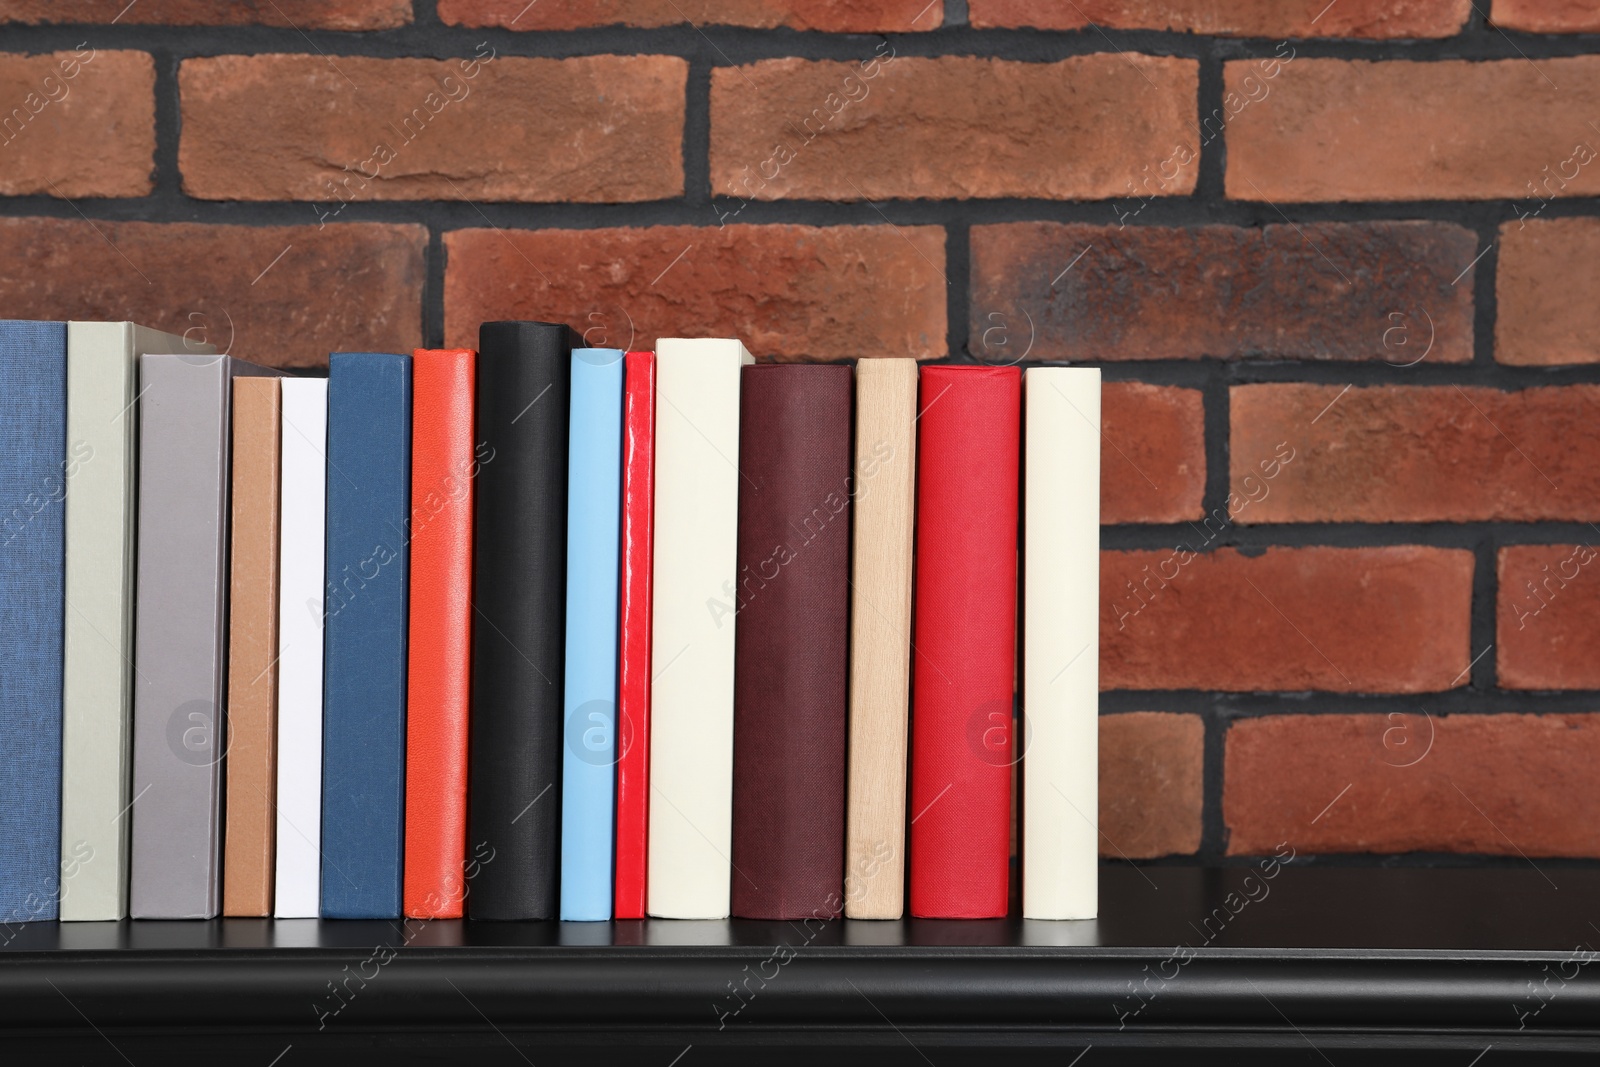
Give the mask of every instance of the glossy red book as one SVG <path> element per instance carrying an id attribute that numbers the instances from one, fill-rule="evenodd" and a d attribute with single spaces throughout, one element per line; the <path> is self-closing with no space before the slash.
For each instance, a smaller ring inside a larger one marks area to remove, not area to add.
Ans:
<path id="1" fill-rule="evenodd" d="M 1008 909 L 1013 697 L 1015 678 L 1021 374 L 1015 367 L 926 367 L 920 379 L 911 781 L 910 906 L 913 916 L 935 918 L 1003 917 Z"/>
<path id="2" fill-rule="evenodd" d="M 649 725 L 651 674 L 651 583 L 654 458 L 655 357 L 653 352 L 629 352 L 626 357 L 624 390 L 623 455 L 618 710 L 619 732 L 616 799 L 616 848 L 614 914 L 616 919 L 643 919 L 646 913 L 649 770 Z"/>
<path id="3" fill-rule="evenodd" d="M 465 880 L 473 558 L 473 494 L 478 461 L 474 441 L 475 351 L 457 350 L 419 350 L 413 353 L 412 468 L 406 745 L 403 904 L 407 918 L 460 918 L 468 887 Z"/>

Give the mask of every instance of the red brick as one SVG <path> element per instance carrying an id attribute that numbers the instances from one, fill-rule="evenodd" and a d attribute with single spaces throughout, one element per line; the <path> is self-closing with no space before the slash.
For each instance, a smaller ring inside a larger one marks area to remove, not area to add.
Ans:
<path id="1" fill-rule="evenodd" d="M 1395 342 L 1393 313 L 1429 314 L 1435 327 L 1432 362 L 1465 362 L 1471 359 L 1473 330 L 1472 267 L 1478 241 L 1472 232 L 1454 224 L 1427 222 L 1317 223 L 1248 228 L 1209 226 L 1186 228 L 1023 222 L 974 227 L 971 231 L 972 269 L 969 337 L 979 353 L 996 322 L 1032 340 L 1029 359 L 1094 361 L 1187 358 L 1262 358 L 1408 361 L 1415 358 Z"/>
<path id="2" fill-rule="evenodd" d="M 1111 858 L 1140 859 L 1197 852 L 1200 844 L 1203 797 L 1203 725 L 1198 715 L 1151 712 L 1130 712 L 1100 718 L 1099 768 L 1101 855 Z"/>
<path id="3" fill-rule="evenodd" d="M 1432 692 L 1452 688 L 1466 681 L 1473 561 L 1470 551 L 1413 546 L 1370 548 L 1270 548 L 1255 556 L 1231 548 L 1197 552 L 1224 531 L 1225 520 L 1213 515 L 1185 543 L 1172 549 L 1102 553 L 1101 664 L 1102 688 L 1251 691 Z"/>
<path id="4" fill-rule="evenodd" d="M 1594 768 L 1600 760 L 1600 715 L 1431 715 L 1421 708 L 1409 713 L 1289 715 L 1236 721 L 1227 734 L 1223 807 L 1229 831 L 1228 854 L 1264 855 L 1286 840 L 1298 853 L 1445 852 L 1527 856 L 1600 856 L 1600 790 L 1594 789 Z"/>
<path id="5" fill-rule="evenodd" d="M 0 22 L 177 25 L 259 25 L 328 30 L 377 30 L 412 23 L 412 0 L 139 0 L 133 3 L 123 0 L 0 0 Z"/>
<path id="6" fill-rule="evenodd" d="M 1167 523 L 1200 518 L 1206 473 L 1202 398 L 1199 390 L 1126 382 L 1108 382 L 1103 385 L 1101 418 L 1102 442 L 1101 523 Z"/>
<path id="7" fill-rule="evenodd" d="M 438 15 L 445 23 L 477 27 L 501 27 L 519 30 L 564 30 L 614 25 L 649 28 L 683 24 L 718 25 L 857 33 L 924 31 L 938 28 L 943 22 L 943 0 L 705 0 L 542 0 L 532 5 L 523 0 L 439 0 Z"/>
<path id="8" fill-rule="evenodd" d="M 1538 33 L 1589 33 L 1600 32 L 1600 3 L 1595 0 L 1494 0 L 1490 16 L 1494 25 L 1507 29 Z"/>
<path id="9" fill-rule="evenodd" d="M 525 231 L 472 229 L 446 233 L 445 330 L 447 344 L 473 346 L 482 320 L 536 318 L 570 322 L 596 346 L 649 349 L 660 336 L 737 336 L 760 358 L 833 360 L 863 356 L 939 357 L 947 354 L 944 282 L 944 231 L 937 227 L 831 227 L 730 225 L 723 227 L 670 227 Z"/>
<path id="10" fill-rule="evenodd" d="M 180 71 L 183 123 L 179 157 L 186 193 L 204 199 L 321 200 L 330 212 L 349 200 L 406 199 L 615 202 L 675 198 L 683 193 L 682 149 L 687 62 L 672 56 L 588 56 L 566 59 L 495 57 L 490 45 L 473 56 L 443 60 L 299 55 L 223 56 L 185 60 Z"/>
<path id="11" fill-rule="evenodd" d="M 1240 522 L 1415 522 L 1600 520 L 1600 445 L 1592 432 L 1600 408 L 1600 385 L 1533 388 L 1515 392 L 1464 386 L 1358 388 L 1291 383 L 1236 386 L 1231 389 L 1230 482 L 1239 496 L 1260 497 L 1236 512 Z M 1258 458 L 1270 457 L 1285 441 L 1296 455 L 1268 485 L 1247 492 L 1243 480 Z"/>
<path id="12" fill-rule="evenodd" d="M 1600 659 L 1594 652 L 1600 645 L 1600 565 L 1596 565 L 1598 553 L 1591 545 L 1523 545 L 1503 548 L 1498 553 L 1497 642 L 1498 683 L 1502 688 L 1547 690 L 1600 689 Z"/>
<path id="13" fill-rule="evenodd" d="M 6 314 L 17 318 L 131 320 L 214 344 L 219 351 L 279 367 L 325 366 L 328 352 L 342 350 L 408 352 L 422 342 L 421 305 L 427 232 L 422 226 L 379 224 L 259 227 L 181 223 L 113 222 L 47 218 L 0 218 L 0 292 L 6 293 Z"/>
<path id="14" fill-rule="evenodd" d="M 710 174 L 714 194 L 761 200 L 796 198 L 826 200 L 1023 197 L 1053 199 L 1090 199 L 1122 195 L 1147 168 L 1157 168 L 1194 139 L 1198 66 L 1194 60 L 1120 53 L 1078 56 L 1049 64 L 954 56 L 927 58 L 895 57 L 892 52 L 867 56 L 862 63 L 785 58 L 711 70 Z M 1183 195 L 1193 191 L 1198 166 L 1174 167 L 1162 195 Z"/>
<path id="15" fill-rule="evenodd" d="M 1495 358 L 1502 363 L 1540 366 L 1600 362 L 1600 219 L 1574 217 L 1555 219 L 1526 219 L 1501 225 L 1496 280 L 1498 307 L 1495 340 Z"/>
<path id="16" fill-rule="evenodd" d="M 1283 65 L 1275 80 L 1255 85 L 1257 101 L 1228 119 L 1226 189 L 1228 197 L 1275 202 L 1518 198 L 1530 212 L 1552 197 L 1593 196 L 1600 192 L 1600 138 L 1587 123 L 1600 111 L 1600 55 L 1536 60 L 1355 61 L 1303 57 Z M 1252 61 L 1227 62 L 1223 78 L 1228 91 L 1246 93 L 1245 78 L 1257 75 Z"/>
<path id="17" fill-rule="evenodd" d="M 144 196 L 153 190 L 154 142 L 154 64 L 150 54 L 134 51 L 98 51 L 85 44 L 75 50 L 28 56 L 13 54 L 0 55 L 0 142 L 0 195 L 44 194 L 67 198 Z"/>
<path id="18" fill-rule="evenodd" d="M 1344 0 L 1335 4 L 1322 0 L 1076 0 L 1070 4 L 1052 0 L 969 0 L 969 20 L 974 27 L 1033 27 L 1061 30 L 1083 29 L 1092 25 L 1121 30 L 1163 30 L 1218 36 L 1289 38 L 1440 38 L 1459 33 L 1471 11 L 1471 0 Z"/>

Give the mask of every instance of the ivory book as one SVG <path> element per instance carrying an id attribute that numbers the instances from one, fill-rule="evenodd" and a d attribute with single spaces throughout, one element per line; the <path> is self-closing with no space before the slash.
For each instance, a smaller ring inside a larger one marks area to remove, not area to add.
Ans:
<path id="1" fill-rule="evenodd" d="M 652 917 L 725 919 L 730 913 L 730 876 L 738 510 L 741 479 L 738 471 L 741 367 L 754 361 L 737 339 L 659 339 L 657 343 L 656 484 L 652 618 L 651 792 L 648 839 L 647 908 Z"/>

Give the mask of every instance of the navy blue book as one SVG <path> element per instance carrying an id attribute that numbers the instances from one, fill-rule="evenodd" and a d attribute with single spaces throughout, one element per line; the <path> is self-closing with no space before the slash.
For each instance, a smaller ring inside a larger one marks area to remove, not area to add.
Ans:
<path id="1" fill-rule="evenodd" d="M 60 895 L 60 818 L 65 544 L 64 509 L 68 477 L 91 457 L 68 456 L 66 440 L 66 324 L 61 322 L 0 321 L 0 922 L 56 920 Z"/>
<path id="2" fill-rule="evenodd" d="M 326 588 L 323 608 L 325 632 L 321 901 L 320 912 L 324 918 L 399 918 L 402 907 L 403 830 L 411 416 L 411 358 L 405 355 L 335 352 L 330 358 L 328 396 Z"/>

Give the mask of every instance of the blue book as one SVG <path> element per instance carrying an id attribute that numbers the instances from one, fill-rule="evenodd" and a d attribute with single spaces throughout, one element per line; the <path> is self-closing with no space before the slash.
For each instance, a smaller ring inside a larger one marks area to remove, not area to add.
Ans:
<path id="1" fill-rule="evenodd" d="M 616 713 L 624 352 L 610 349 L 576 349 L 572 354 L 568 464 L 567 561 L 563 764 L 561 820 L 560 919 L 608 921 L 612 913 L 613 842 L 616 747 Z"/>
<path id="2" fill-rule="evenodd" d="M 64 508 L 68 477 L 91 457 L 68 456 L 66 438 L 66 323 L 0 321 L 0 921 L 8 923 L 57 919 L 60 893 L 60 817 L 65 545 Z"/>
<path id="3" fill-rule="evenodd" d="M 402 906 L 405 716 L 407 663 L 411 414 L 411 358 L 405 355 L 335 352 L 330 358 L 328 397 L 326 586 L 323 610 L 325 633 L 325 685 L 323 730 L 321 914 L 324 918 L 399 918 Z"/>

